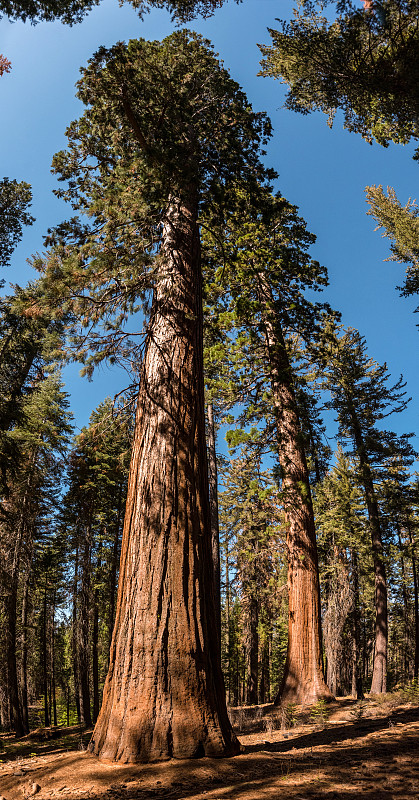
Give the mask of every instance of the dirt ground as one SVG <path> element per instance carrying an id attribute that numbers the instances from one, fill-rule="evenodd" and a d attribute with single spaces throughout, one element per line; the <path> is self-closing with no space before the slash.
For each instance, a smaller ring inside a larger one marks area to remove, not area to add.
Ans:
<path id="1" fill-rule="evenodd" d="M 141 800 L 170 798 L 174 800 L 283 800 L 361 800 L 419 800 L 419 702 L 404 702 L 388 695 L 384 700 L 375 698 L 357 704 L 350 698 L 342 698 L 325 708 L 321 706 L 303 711 L 295 707 L 283 712 L 268 706 L 232 710 L 232 719 L 239 734 L 243 752 L 234 758 L 216 760 L 172 761 L 148 765 L 121 765 L 100 761 L 84 750 L 90 734 L 77 727 L 42 731 L 19 740 L 4 735 L 0 739 L 0 799 L 17 800 L 36 795 L 37 800 Z"/>

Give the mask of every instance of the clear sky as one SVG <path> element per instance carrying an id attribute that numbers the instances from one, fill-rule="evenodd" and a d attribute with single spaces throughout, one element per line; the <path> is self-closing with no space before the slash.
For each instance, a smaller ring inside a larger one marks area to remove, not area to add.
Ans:
<path id="1" fill-rule="evenodd" d="M 388 245 L 374 230 L 374 220 L 366 215 L 364 188 L 367 184 L 392 185 L 403 203 L 417 194 L 418 164 L 412 161 L 413 147 L 369 145 L 358 136 L 344 131 L 339 117 L 330 131 L 321 113 L 304 116 L 282 109 L 285 91 L 278 81 L 257 76 L 260 54 L 256 43 L 269 43 L 268 27 L 276 27 L 275 18 L 290 16 L 292 5 L 288 0 L 246 0 L 239 6 L 230 1 L 209 20 L 198 19 L 188 26 L 209 38 L 235 80 L 244 88 L 255 110 L 266 110 L 273 121 L 274 133 L 266 161 L 280 173 L 277 188 L 297 206 L 318 240 L 311 254 L 329 269 L 330 286 L 324 297 L 343 314 L 343 324 L 357 328 L 367 339 L 370 355 L 382 364 L 385 360 L 395 381 L 403 373 L 413 400 L 405 413 L 389 419 L 387 425 L 400 433 L 417 430 L 419 382 L 417 366 L 418 329 L 413 311 L 417 304 L 414 298 L 401 299 L 394 287 L 402 282 L 403 266 L 382 261 L 388 254 Z M 57 179 L 49 173 L 53 153 L 66 146 L 65 131 L 67 124 L 82 113 L 82 106 L 75 98 L 74 86 L 80 69 L 99 46 L 133 38 L 161 39 L 174 29 L 167 11 L 153 11 L 141 22 L 129 3 L 119 8 L 117 0 L 103 0 L 80 25 L 69 28 L 59 23 L 25 24 L 0 21 L 0 50 L 12 63 L 12 72 L 0 78 L 0 175 L 32 183 L 34 199 L 32 209 L 37 224 L 27 230 L 13 258 L 12 266 L 4 275 L 7 281 L 23 285 L 32 275 L 25 258 L 42 249 L 43 234 L 51 226 L 71 215 L 71 209 L 52 195 Z M 127 380 L 122 374 L 103 368 L 91 383 L 78 377 L 78 366 L 66 368 L 65 375 L 77 426 L 85 425 L 91 412 L 106 395 L 116 393 Z"/>

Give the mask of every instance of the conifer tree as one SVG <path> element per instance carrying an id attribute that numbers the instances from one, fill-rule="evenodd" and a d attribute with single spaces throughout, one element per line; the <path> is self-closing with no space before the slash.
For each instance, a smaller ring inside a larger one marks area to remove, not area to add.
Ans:
<path id="1" fill-rule="evenodd" d="M 143 358 L 122 550 L 117 609 L 109 670 L 99 717 L 90 748 L 102 757 L 130 761 L 235 753 L 238 746 L 227 717 L 216 626 L 206 459 L 202 355 L 201 271 L 198 213 L 211 202 L 221 202 L 229 184 L 238 178 L 251 184 L 267 175 L 260 162 L 260 146 L 271 129 L 265 116 L 253 113 L 243 93 L 217 61 L 207 42 L 183 30 L 160 42 L 133 41 L 97 52 L 79 82 L 79 97 L 88 107 L 83 117 L 68 129 L 69 149 L 55 157 L 55 169 L 69 185 L 63 194 L 75 207 L 91 215 L 91 230 L 74 223 L 55 232 L 56 242 L 67 229 L 67 248 L 77 241 L 68 257 L 64 248 L 50 273 L 70 289 L 78 282 L 88 295 L 84 300 L 104 315 L 116 295 L 127 306 L 153 288 L 153 297 Z M 140 680 L 141 702 L 137 699 Z"/>
<path id="2" fill-rule="evenodd" d="M 367 529 L 365 525 L 365 504 L 354 468 L 340 446 L 336 454 L 336 463 L 316 486 L 314 494 L 314 508 L 319 547 L 320 573 L 324 608 L 323 625 L 328 684 L 334 694 L 345 693 L 350 689 L 354 697 L 363 697 L 360 643 L 361 614 L 360 585 L 365 583 L 371 570 Z M 350 665 L 349 682 L 345 678 L 344 667 Z"/>
<path id="3" fill-rule="evenodd" d="M 28 20 L 33 23 L 58 19 L 65 23 L 70 25 L 80 22 L 83 18 L 94 6 L 99 4 L 101 0 L 0 0 L 0 19 L 4 16 L 12 20 Z M 174 20 L 184 23 L 199 15 L 206 17 L 212 15 L 216 9 L 223 5 L 226 0 L 128 0 L 141 15 L 153 8 L 167 8 Z"/>
<path id="4" fill-rule="evenodd" d="M 281 30 L 270 30 L 272 45 L 262 46 L 262 74 L 280 79 L 290 87 L 285 106 L 305 114 L 318 108 L 328 116 L 328 124 L 332 125 L 337 110 L 342 109 L 344 116 L 344 126 L 349 130 L 359 133 L 368 141 L 375 140 L 386 147 L 390 141 L 404 144 L 419 137 L 418 118 L 419 101 L 418 88 L 419 65 L 418 50 L 418 0 L 380 0 L 358 8 L 349 0 L 334 3 L 337 11 L 334 20 L 324 14 L 323 4 L 304 0 L 296 10 L 291 22 L 282 22 Z"/>
<path id="5" fill-rule="evenodd" d="M 233 401 L 244 400 L 248 422 L 265 415 L 271 422 L 271 434 L 281 471 L 283 501 L 287 519 L 289 614 L 289 644 L 284 676 L 277 702 L 314 702 L 321 697 L 331 697 L 324 681 L 322 659 L 319 585 L 316 541 L 308 470 L 293 377 L 286 337 L 296 333 L 310 343 L 319 334 L 322 316 L 329 308 L 307 301 L 302 290 L 307 287 L 318 289 L 327 282 L 325 273 L 318 263 L 310 259 L 307 250 L 314 239 L 293 207 L 284 199 L 261 190 L 257 197 L 241 194 L 237 209 L 224 219 L 218 230 L 213 222 L 210 228 L 219 232 L 206 238 L 208 270 L 207 292 L 209 304 L 212 296 L 221 329 L 232 331 L 230 341 L 224 336 L 224 341 L 208 348 L 207 363 L 219 361 L 223 379 L 232 364 Z M 230 443 L 239 442 L 236 434 Z"/>
<path id="6" fill-rule="evenodd" d="M 335 340 L 331 340 L 327 361 L 324 365 L 326 384 L 333 396 L 329 406 L 337 412 L 341 441 L 350 440 L 354 454 L 359 462 L 360 478 L 364 491 L 368 513 L 375 578 L 375 644 L 374 667 L 371 691 L 378 694 L 386 691 L 388 628 L 388 615 L 387 584 L 380 513 L 374 480 L 376 468 L 394 452 L 395 445 L 401 446 L 394 434 L 376 429 L 376 423 L 393 413 L 402 411 L 407 404 L 402 378 L 392 386 L 388 386 L 389 376 L 386 365 L 381 366 L 368 356 L 365 341 L 356 330 L 350 329 Z M 404 444 L 408 447 L 408 437 L 401 437 Z"/>
<path id="7" fill-rule="evenodd" d="M 419 293 L 419 209 L 415 202 L 409 199 L 405 206 L 402 206 L 395 193 L 394 188 L 388 187 L 386 196 L 381 186 L 367 186 L 366 190 L 367 200 L 370 205 L 370 209 L 367 213 L 375 218 L 379 228 L 383 231 L 382 235 L 387 237 L 391 243 L 391 259 L 406 265 L 406 278 L 404 284 L 399 287 L 402 296 L 407 296 Z"/>
<path id="8" fill-rule="evenodd" d="M 6 714 L 3 710 L 2 716 L 8 716 L 10 723 L 18 735 L 22 735 L 26 726 L 27 714 L 22 712 L 19 700 L 16 654 L 16 627 L 18 592 L 21 565 L 25 548 L 29 555 L 29 563 L 36 526 L 46 495 L 50 488 L 49 482 L 57 479 L 57 461 L 63 453 L 70 429 L 66 397 L 58 374 L 47 375 L 41 374 L 24 402 L 21 419 L 7 434 L 8 438 L 17 440 L 19 459 L 12 472 L 6 472 L 5 489 L 2 493 L 0 507 L 1 589 L 1 615 L 4 623 L 2 648 L 3 666 L 0 671 L 2 683 L 0 692 L 2 705 L 6 704 Z M 30 568 L 30 563 L 25 565 L 26 569 Z"/>
<path id="9" fill-rule="evenodd" d="M 224 660 L 229 694 L 237 703 L 254 704 L 265 701 L 270 692 L 271 677 L 269 668 L 272 656 L 268 651 L 279 605 L 279 597 L 285 576 L 283 567 L 284 535 L 280 493 L 270 470 L 262 470 L 260 449 L 256 438 L 249 440 L 241 449 L 240 455 L 223 465 L 222 480 L 225 488 L 220 494 L 220 517 L 224 548 L 228 548 L 228 555 L 234 564 L 231 577 L 234 584 L 234 596 L 241 627 L 234 624 L 229 608 L 232 598 L 228 563 L 224 559 L 225 598 L 227 637 Z M 237 654 L 243 652 L 243 663 L 237 663 Z"/>
<path id="10" fill-rule="evenodd" d="M 21 239 L 23 232 L 23 226 L 31 226 L 35 220 L 28 212 L 28 208 L 31 204 L 32 198 L 31 188 L 29 184 L 23 181 L 21 182 L 7 178 L 3 178 L 0 182 L 0 268 L 9 265 L 11 256 L 13 251 Z"/>

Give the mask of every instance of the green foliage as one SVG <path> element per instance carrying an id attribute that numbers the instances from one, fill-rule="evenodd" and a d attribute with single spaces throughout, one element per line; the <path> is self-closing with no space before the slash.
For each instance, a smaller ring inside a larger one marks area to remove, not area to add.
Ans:
<path id="1" fill-rule="evenodd" d="M 68 127 L 68 149 L 57 154 L 53 163 L 55 171 L 67 186 L 56 193 L 91 221 L 86 223 L 74 218 L 51 231 L 48 240 L 53 249 L 49 257 L 34 264 L 44 273 L 51 306 L 59 303 L 70 309 L 79 321 L 81 331 L 72 343 L 89 374 L 103 357 L 130 362 L 138 350 L 138 336 L 127 330 L 131 316 L 141 305 L 148 314 L 150 294 L 162 265 L 159 255 L 168 203 L 171 197 L 183 198 L 184 203 L 197 203 L 202 214 L 210 203 L 219 206 L 226 202 L 230 185 L 245 182 L 250 187 L 270 176 L 260 162 L 261 148 L 270 135 L 271 125 L 266 115 L 252 112 L 246 97 L 217 59 L 208 41 L 183 29 L 160 42 L 132 41 L 99 50 L 84 71 L 78 86 L 78 96 L 87 108 L 83 116 Z M 94 326 L 104 326 L 105 334 L 96 331 Z M 93 352 L 88 360 L 86 342 Z"/>
<path id="2" fill-rule="evenodd" d="M 322 698 L 317 701 L 310 709 L 310 721 L 316 724 L 324 725 L 327 721 L 329 714 L 329 710 L 326 701 Z"/>
<path id="3" fill-rule="evenodd" d="M 281 30 L 271 30 L 272 46 L 262 46 L 262 74 L 279 78 L 290 87 L 285 106 L 305 114 L 317 108 L 327 114 L 330 126 L 338 109 L 343 110 L 345 127 L 349 130 L 359 133 L 368 141 L 375 140 L 386 147 L 390 141 L 404 144 L 418 137 L 419 84 L 418 31 L 417 21 L 418 5 L 417 0 L 385 0 L 372 4 L 370 10 L 362 10 L 351 2 L 336 3 L 338 15 L 332 21 L 323 14 L 323 4 L 303 0 L 290 23 L 282 22 Z"/>
<path id="4" fill-rule="evenodd" d="M 30 185 L 25 182 L 19 182 L 4 177 L 0 182 L 0 267 L 8 266 L 14 249 L 21 239 L 23 234 L 23 226 L 32 225 L 35 219 L 27 212 L 32 200 L 32 194 Z"/>
<path id="5" fill-rule="evenodd" d="M 383 229 L 382 235 L 390 240 L 391 254 L 391 260 L 397 261 L 407 265 L 405 283 L 399 288 L 403 296 L 419 293 L 419 209 L 415 201 L 409 199 L 405 206 L 400 203 L 393 188 L 388 186 L 386 196 L 381 185 L 366 187 L 367 200 L 370 205 L 369 215 L 373 216 L 377 223 L 377 229 Z"/>
<path id="6" fill-rule="evenodd" d="M 12 20 L 28 20 L 34 23 L 59 19 L 64 23 L 70 25 L 80 22 L 84 17 L 94 6 L 99 4 L 101 0 L 0 0 L 0 19 L 4 16 Z M 182 23 L 192 20 L 195 16 L 200 15 L 207 17 L 212 15 L 216 9 L 222 6 L 225 0 L 126 0 L 139 12 L 140 18 L 146 12 L 154 8 L 166 8 L 171 14 L 173 20 Z M 120 0 L 120 6 L 125 1 Z M 243 0 L 234 0 L 238 3 Z"/>

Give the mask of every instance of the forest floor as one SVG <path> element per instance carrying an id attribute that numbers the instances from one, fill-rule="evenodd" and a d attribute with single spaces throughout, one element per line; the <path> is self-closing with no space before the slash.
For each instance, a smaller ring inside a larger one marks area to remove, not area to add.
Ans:
<path id="1" fill-rule="evenodd" d="M 147 765 L 123 765 L 100 761 L 85 751 L 90 734 L 79 727 L 39 730 L 19 740 L 4 734 L 0 737 L 0 800 L 19 800 L 36 795 L 37 800 L 163 800 L 198 800 L 319 800 L 405 800 L 419 797 L 419 699 L 410 702 L 398 694 L 357 702 L 350 698 L 341 698 L 326 706 L 321 703 L 307 710 L 289 706 L 284 713 L 270 705 L 231 710 L 231 716 L 242 745 L 242 753 L 234 758 L 215 760 L 204 758 L 192 761 L 172 761 Z"/>

